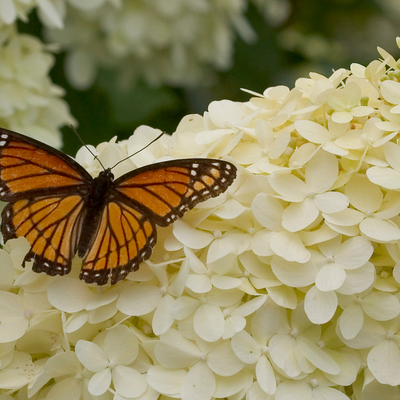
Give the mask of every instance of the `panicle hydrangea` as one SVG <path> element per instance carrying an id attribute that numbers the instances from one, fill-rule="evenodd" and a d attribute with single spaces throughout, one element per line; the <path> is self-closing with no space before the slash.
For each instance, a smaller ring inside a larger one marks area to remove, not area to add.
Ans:
<path id="1" fill-rule="evenodd" d="M 366 66 L 352 65 L 350 71 L 340 69 L 327 78 L 316 73 L 298 80 L 294 88 L 273 87 L 241 104 L 227 100 L 212 102 L 204 115 L 185 116 L 172 136 L 164 135 L 149 147 L 115 167 L 116 176 L 155 161 L 188 157 L 221 157 L 238 165 L 238 177 L 226 192 L 199 205 L 169 227 L 158 229 L 158 241 L 149 260 L 116 286 L 95 287 L 79 281 L 80 259 L 75 259 L 68 277 L 53 277 L 32 273 L 29 263 L 24 271 L 20 264 L 29 247 L 23 238 L 10 240 L 1 252 L 0 312 L 0 395 L 18 394 L 39 399 L 148 400 L 175 398 L 186 400 L 239 399 L 254 400 L 316 399 L 339 400 L 353 399 L 376 400 L 376 392 L 383 398 L 399 399 L 400 376 L 400 185 L 399 144 L 400 63 L 380 48 L 381 59 Z M 90 149 L 107 168 L 145 146 L 160 133 L 155 129 L 143 125 L 127 140 L 118 143 L 115 138 Z M 100 164 L 86 148 L 80 149 L 76 158 L 93 176 L 99 174 Z"/>
<path id="2" fill-rule="evenodd" d="M 0 29 L 11 26 L 18 18 L 26 23 L 29 14 L 33 9 L 37 10 L 39 18 L 46 28 L 46 37 L 68 52 L 65 65 L 70 83 L 78 89 L 86 89 L 93 84 L 99 67 L 113 68 L 118 72 L 121 82 L 133 81 L 139 77 L 143 78 L 151 84 L 189 85 L 198 83 L 208 78 L 212 70 L 226 70 L 231 66 L 233 57 L 233 44 L 237 33 L 247 42 L 253 41 L 256 35 L 245 17 L 249 0 L 214 1 L 210 0 L 172 0 L 167 3 L 162 0 L 141 1 L 119 0 L 0 0 Z M 280 25 L 290 14 L 290 3 L 286 0 L 252 0 L 271 25 Z"/>
<path id="3" fill-rule="evenodd" d="M 186 85 L 195 83 L 206 78 L 212 69 L 222 70 L 230 67 L 233 55 L 233 44 L 237 31 L 246 41 L 250 41 L 256 36 L 244 16 L 247 6 L 248 0 L 221 1 L 199 0 L 195 1 L 177 0 L 166 2 L 162 0 L 140 1 L 133 2 L 128 0 L 112 1 L 97 1 L 88 7 L 85 3 L 71 0 L 65 11 L 64 29 L 50 29 L 47 36 L 68 51 L 66 62 L 66 73 L 71 83 L 78 89 L 88 88 L 96 78 L 98 66 L 116 69 L 123 82 L 141 77 L 152 84 L 167 83 L 177 85 Z"/>

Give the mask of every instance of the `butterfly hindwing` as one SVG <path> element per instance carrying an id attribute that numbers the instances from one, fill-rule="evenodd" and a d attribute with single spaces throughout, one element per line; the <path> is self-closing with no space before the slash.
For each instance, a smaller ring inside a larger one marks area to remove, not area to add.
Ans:
<path id="1" fill-rule="evenodd" d="M 114 190 L 124 196 L 126 201 L 149 215 L 154 222 L 161 226 L 167 226 L 197 204 L 209 198 L 217 196 L 226 190 L 232 183 L 236 176 L 236 169 L 231 163 L 221 160 L 199 159 L 184 159 L 168 161 L 150 165 L 131 172 L 121 177 L 114 182 Z"/>
<path id="2" fill-rule="evenodd" d="M 105 206 L 100 219 L 100 225 L 97 233 L 90 244 L 88 252 L 83 262 L 80 278 L 89 283 L 105 284 L 111 276 L 111 284 L 115 284 L 120 280 L 125 278 L 128 273 L 139 268 L 139 264 L 150 256 L 152 249 L 156 242 L 157 235 L 154 223 L 144 214 L 126 204 L 116 201 L 111 201 Z M 82 233 L 85 234 L 84 227 Z"/>
<path id="3" fill-rule="evenodd" d="M 55 196 L 40 199 L 22 200 L 7 204 L 2 213 L 2 233 L 5 241 L 17 237 L 24 236 L 32 247 L 24 259 L 24 263 L 33 259 L 34 263 L 32 269 L 36 272 L 44 272 L 50 275 L 64 275 L 70 271 L 72 258 L 76 251 L 77 243 L 82 220 L 83 200 L 79 195 L 60 197 Z"/>
<path id="4" fill-rule="evenodd" d="M 71 158 L 63 153 L 40 142 L 26 136 L 0 128 L 0 200 L 8 202 L 31 197 L 39 197 L 48 195 L 52 196 L 58 193 L 72 193 L 79 185 L 83 190 L 92 179 L 89 173 L 81 166 Z"/>

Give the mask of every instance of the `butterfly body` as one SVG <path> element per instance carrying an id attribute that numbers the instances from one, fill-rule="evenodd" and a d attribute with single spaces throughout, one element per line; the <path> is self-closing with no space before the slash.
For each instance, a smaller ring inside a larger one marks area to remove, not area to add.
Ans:
<path id="1" fill-rule="evenodd" d="M 137 270 L 141 262 L 149 258 L 157 239 L 156 225 L 167 226 L 201 201 L 217 196 L 228 188 L 236 177 L 236 169 L 230 162 L 208 159 L 181 159 L 152 164 L 127 173 L 116 179 L 110 169 L 103 170 L 94 178 L 80 165 L 67 155 L 44 144 L 20 134 L 0 128 L 0 200 L 8 202 L 2 213 L 1 231 L 5 242 L 9 239 L 24 236 L 32 247 L 23 262 L 33 261 L 32 269 L 36 272 L 44 272 L 49 275 L 62 275 L 70 273 L 73 255 L 78 254 L 83 260 L 80 278 L 88 283 L 105 284 L 110 280 L 112 285 L 125 278 L 129 272 Z"/>
<path id="2" fill-rule="evenodd" d="M 85 213 L 82 225 L 84 229 L 85 234 L 80 236 L 77 251 L 79 257 L 84 257 L 90 245 L 91 241 L 97 230 L 103 209 L 107 199 L 110 195 L 110 189 L 111 191 L 114 176 L 109 168 L 100 172 L 98 176 L 92 179 L 89 190 L 84 197 L 85 207 L 86 212 Z"/>

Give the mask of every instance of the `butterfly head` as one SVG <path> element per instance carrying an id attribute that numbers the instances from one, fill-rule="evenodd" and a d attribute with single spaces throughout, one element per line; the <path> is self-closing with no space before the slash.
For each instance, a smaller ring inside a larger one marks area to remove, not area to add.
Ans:
<path id="1" fill-rule="evenodd" d="M 107 168 L 100 172 L 98 176 L 99 180 L 104 181 L 113 181 L 114 179 L 114 175 L 111 171 L 111 168 Z"/>

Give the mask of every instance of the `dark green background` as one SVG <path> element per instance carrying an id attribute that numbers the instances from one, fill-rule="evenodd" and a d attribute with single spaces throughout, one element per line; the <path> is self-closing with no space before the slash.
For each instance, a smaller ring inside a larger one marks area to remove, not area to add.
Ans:
<path id="1" fill-rule="evenodd" d="M 116 135 L 121 139 L 129 137 L 137 126 L 144 124 L 172 133 L 183 116 L 190 113 L 203 113 L 211 101 L 223 99 L 246 101 L 250 96 L 239 88 L 246 88 L 261 93 L 268 87 L 282 84 L 292 88 L 297 78 L 307 76 L 309 72 L 317 72 L 329 76 L 334 68 L 348 68 L 353 61 L 366 65 L 379 56 L 375 48 L 379 45 L 397 57 L 398 50 L 395 44 L 395 37 L 400 34 L 400 1 L 398 15 L 384 7 L 386 1 L 360 0 L 292 0 L 291 4 L 292 10 L 287 20 L 278 26 L 272 27 L 251 2 L 246 16 L 259 38 L 254 44 L 246 44 L 238 37 L 236 41 L 233 68 L 216 74 L 215 84 L 207 87 L 177 88 L 165 86 L 161 87 L 149 87 L 143 81 L 126 91 L 120 91 L 114 83 L 113 71 L 101 71 L 95 85 L 87 91 L 77 91 L 69 86 L 63 71 L 64 53 L 56 54 L 56 63 L 51 72 L 51 79 L 58 85 L 66 89 L 66 99 L 73 115 L 79 123 L 78 131 L 86 143 L 95 145 Z M 63 127 L 64 151 L 74 156 L 81 143 L 69 127 Z M 41 25 L 35 14 L 31 14 L 29 24 L 19 23 L 19 30 L 41 37 Z M 289 32 L 298 32 L 311 39 L 302 46 L 290 46 L 285 39 Z"/>

